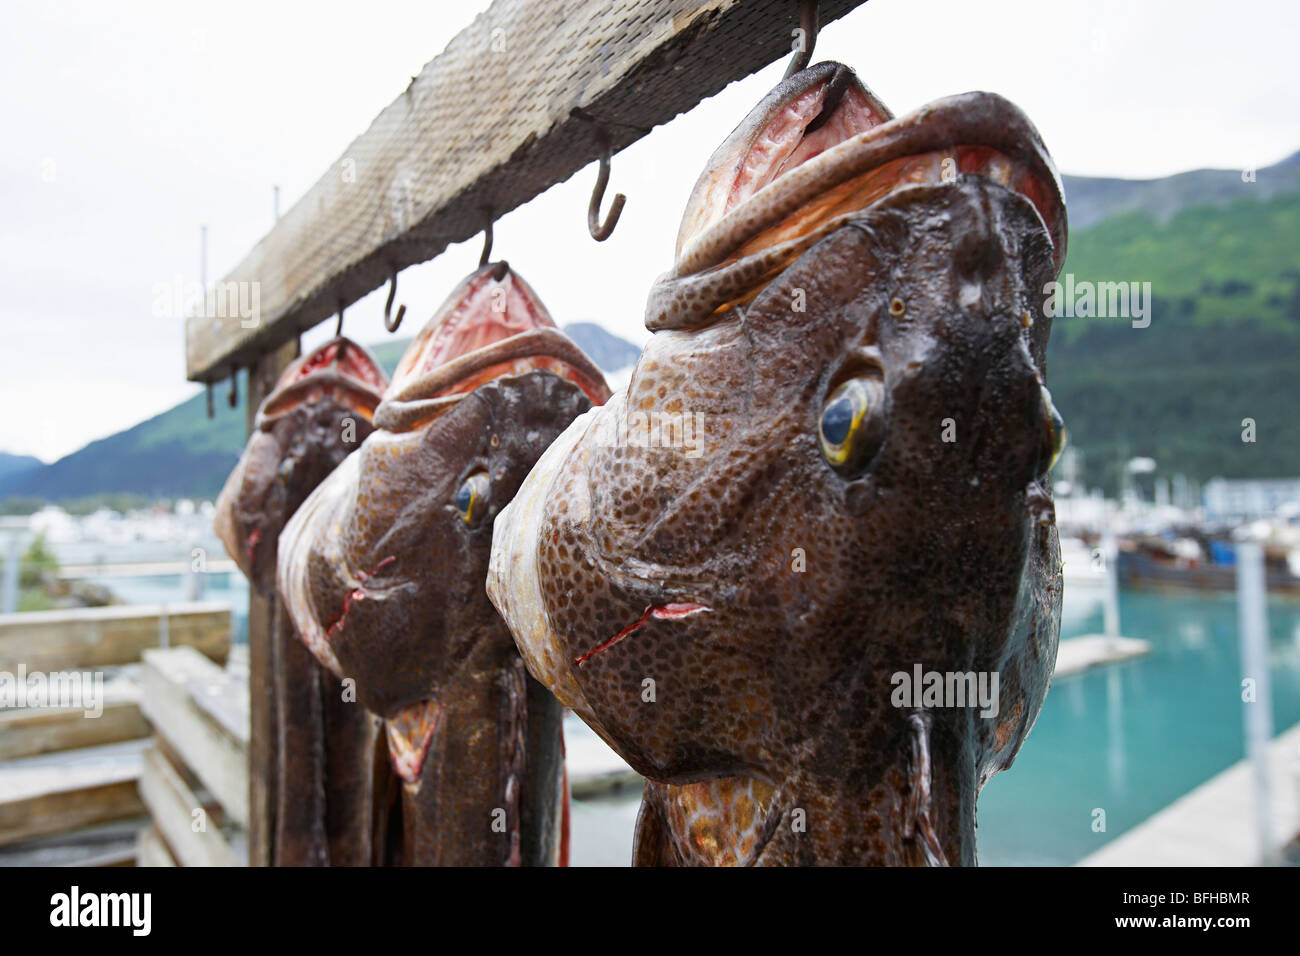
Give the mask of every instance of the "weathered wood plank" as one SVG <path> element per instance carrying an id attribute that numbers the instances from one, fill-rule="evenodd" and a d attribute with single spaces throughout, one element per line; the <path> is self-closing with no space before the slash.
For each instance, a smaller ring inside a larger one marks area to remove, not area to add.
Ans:
<path id="1" fill-rule="evenodd" d="M 8 845 L 116 820 L 143 815 L 145 811 L 137 791 L 144 742 L 132 741 L 63 754 L 52 754 L 10 762 L 0 767 L 0 846 Z"/>
<path id="2" fill-rule="evenodd" d="M 174 867 L 178 865 L 166 843 L 155 825 L 151 824 L 140 831 L 136 846 L 136 865 L 142 867 Z"/>
<path id="3" fill-rule="evenodd" d="M 139 820 L 126 819 L 13 844 L 0 849 L 0 868 L 12 867 L 91 866 L 134 866 L 140 826 Z"/>
<path id="4" fill-rule="evenodd" d="M 102 712 L 96 717 L 87 715 L 84 709 L 58 708 L 28 708 L 0 709 L 0 760 L 8 760 L 41 754 L 94 746 L 149 736 L 150 730 L 139 709 L 138 667 L 127 667 L 113 670 L 104 676 L 102 692 Z"/>
<path id="5" fill-rule="evenodd" d="M 17 674 L 21 666 L 27 673 L 104 667 L 138 662 L 144 649 L 160 646 L 165 615 L 166 641 L 171 646 L 191 646 L 219 663 L 224 661 L 229 651 L 230 629 L 230 609 L 222 602 L 189 602 L 170 605 L 119 605 L 104 607 L 0 615 L 0 671 Z"/>
<path id="6" fill-rule="evenodd" d="M 191 647 L 146 650 L 141 675 L 141 708 L 157 734 L 179 756 L 234 820 L 247 827 L 249 816 L 248 738 L 239 736 L 212 718 L 192 697 L 189 687 L 197 685 L 220 685 L 221 670 Z"/>
<path id="7" fill-rule="evenodd" d="M 429 63 L 215 290 L 223 304 L 242 292 L 249 307 L 256 290 L 259 314 L 209 306 L 187 321 L 187 376 L 193 380 L 214 382 L 388 282 L 393 271 L 431 258 L 596 160 L 605 146 L 618 151 L 735 81 L 789 54 L 799 12 L 796 0 L 497 0 Z M 822 25 L 842 16 L 865 0 L 820 0 Z"/>
<path id="8" fill-rule="evenodd" d="M 148 808 L 154 824 L 173 853 L 178 864 L 184 866 L 236 866 L 239 862 L 214 821 L 207 819 L 211 801 L 201 800 L 158 748 L 150 748 L 144 755 L 143 771 L 139 783 L 140 796 Z M 196 825 L 196 813 L 203 810 L 201 825 Z"/>

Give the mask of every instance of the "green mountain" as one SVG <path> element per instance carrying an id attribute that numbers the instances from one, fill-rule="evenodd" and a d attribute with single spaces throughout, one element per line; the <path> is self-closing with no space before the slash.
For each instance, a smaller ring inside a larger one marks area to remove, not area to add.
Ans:
<path id="1" fill-rule="evenodd" d="M 1108 218 L 1130 212 L 1144 213 L 1161 224 L 1185 208 L 1204 205 L 1220 206 L 1242 199 L 1265 201 L 1282 194 L 1300 190 L 1300 152 L 1274 165 L 1258 170 L 1195 170 L 1153 180 L 1132 180 L 1070 176 L 1062 176 L 1072 230 L 1086 230 Z"/>
<path id="2" fill-rule="evenodd" d="M 246 434 L 243 397 L 246 392 L 246 376 L 241 376 L 240 401 L 236 409 L 229 408 L 224 387 L 217 389 L 214 398 L 214 420 L 206 420 L 205 397 L 200 394 L 125 431 L 91 443 L 76 452 L 44 467 L 0 477 L 0 497 L 26 498 L 35 497 L 56 502 L 108 493 L 131 493 L 150 497 L 214 497 L 236 462 Z"/>
<path id="3" fill-rule="evenodd" d="M 1121 213 L 1071 233 L 1065 270 L 1077 282 L 1149 282 L 1152 301 L 1149 326 L 1136 329 L 1128 318 L 1057 317 L 1049 350 L 1048 378 L 1054 399 L 1070 430 L 1071 443 L 1085 454 L 1085 481 L 1115 492 L 1121 459 L 1138 455 L 1154 457 L 1162 475 L 1181 473 L 1202 481 L 1212 477 L 1276 477 L 1300 475 L 1300 377 L 1296 373 L 1300 340 L 1300 187 L 1263 201 L 1249 196 L 1211 205 L 1187 205 L 1163 217 L 1147 207 Z M 1255 421 L 1255 442 L 1242 442 L 1245 418 Z M 1263 182 L 1272 170 L 1259 170 L 1257 182 Z M 1297 168 L 1295 156 L 1281 166 Z"/>

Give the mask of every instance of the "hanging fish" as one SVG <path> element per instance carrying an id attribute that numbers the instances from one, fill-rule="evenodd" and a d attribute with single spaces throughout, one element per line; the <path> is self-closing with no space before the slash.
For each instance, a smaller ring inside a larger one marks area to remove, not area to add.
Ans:
<path id="1" fill-rule="evenodd" d="M 251 438 L 216 502 L 215 528 L 227 551 L 259 594 L 274 595 L 278 540 L 285 523 L 323 479 L 370 434 L 373 414 L 388 380 L 366 348 L 340 336 L 291 364 L 259 408 Z M 375 781 L 377 721 L 358 704 L 346 700 L 338 682 L 307 653 L 287 618 L 277 610 L 272 633 L 272 676 L 277 754 L 275 832 L 272 843 L 274 865 L 369 865 L 376 852 L 373 831 L 383 825 L 376 817 L 375 792 L 379 787 L 381 801 L 387 788 L 382 775 Z"/>
<path id="2" fill-rule="evenodd" d="M 359 700 L 385 719 L 390 759 L 403 784 L 398 862 L 409 865 L 544 864 L 562 861 L 563 753 L 559 703 L 527 675 L 510 635 L 483 592 L 494 521 L 545 448 L 576 416 L 609 397 L 600 371 L 558 329 L 530 287 L 503 262 L 485 265 L 463 281 L 409 346 L 375 415 L 376 431 L 304 503 L 281 537 L 278 590 L 308 648 L 336 675 L 354 681 Z"/>
<path id="3" fill-rule="evenodd" d="M 1066 250 L 1066 216 L 1058 176 L 1035 130 L 1015 105 L 987 92 L 950 97 L 896 119 L 844 65 L 823 62 L 779 84 L 714 154 L 686 205 L 673 268 L 650 291 L 646 325 L 654 331 L 623 394 L 580 418 L 551 446 L 497 522 L 487 592 L 512 629 L 529 669 L 647 779 L 634 852 L 637 864 L 974 864 L 975 796 L 991 775 L 1009 766 L 1039 712 L 1055 662 L 1062 593 L 1049 472 L 1065 433 L 1043 382 L 1048 334 L 1040 291 L 1058 272 Z M 950 686 L 993 688 L 988 707 L 903 686 L 918 674 L 956 675 Z"/>

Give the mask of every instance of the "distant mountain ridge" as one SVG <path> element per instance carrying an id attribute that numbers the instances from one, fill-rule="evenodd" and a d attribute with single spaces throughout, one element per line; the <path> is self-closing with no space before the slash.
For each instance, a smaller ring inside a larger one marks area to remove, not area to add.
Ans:
<path id="1" fill-rule="evenodd" d="M 1134 212 L 1147 214 L 1158 223 L 1166 222 L 1182 209 L 1200 206 L 1221 206 L 1240 199 L 1265 200 L 1281 194 L 1300 190 L 1300 151 L 1276 164 L 1252 170 L 1199 169 L 1151 180 L 1134 180 L 1063 175 L 1062 180 L 1067 202 L 1070 230 L 1083 230 L 1119 214 Z M 1253 181 L 1246 178 L 1248 172 L 1254 176 Z"/>
<path id="2" fill-rule="evenodd" d="M 206 419 L 206 397 L 201 394 L 128 429 L 96 441 L 48 466 L 38 459 L 0 453 L 0 497 L 37 497 L 53 501 L 82 498 L 103 493 L 130 493 L 153 497 L 214 498 L 237 460 L 246 440 L 244 397 L 248 394 L 244 375 L 236 407 L 230 408 L 222 389 L 214 397 L 214 419 Z M 640 349 L 590 322 L 567 325 L 564 330 L 604 371 L 615 371 L 634 361 Z M 390 376 L 411 339 L 387 340 L 370 348 Z"/>
<path id="3" fill-rule="evenodd" d="M 46 464 L 36 457 L 24 455 L 14 455 L 0 451 L 0 479 L 42 467 Z"/>

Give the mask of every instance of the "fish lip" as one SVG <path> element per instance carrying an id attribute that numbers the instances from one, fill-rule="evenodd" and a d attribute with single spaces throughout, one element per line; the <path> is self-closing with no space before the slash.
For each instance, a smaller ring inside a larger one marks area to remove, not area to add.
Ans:
<path id="1" fill-rule="evenodd" d="M 557 371 L 578 385 L 595 405 L 602 405 L 612 394 L 599 368 L 563 333 L 557 328 L 537 328 L 503 339 L 460 356 L 389 391 L 375 410 L 374 425 L 386 431 L 408 431 L 426 424 L 473 391 L 466 384 L 478 385 L 482 374 L 494 371 L 496 366 L 504 366 L 491 375 L 492 379 L 537 369 Z M 511 370 L 511 362 L 519 367 Z"/>
<path id="2" fill-rule="evenodd" d="M 967 179 L 979 179 L 1021 196 L 1034 209 L 1053 247 L 1053 258 L 1058 271 L 1065 258 L 1068 230 L 1064 193 L 1058 173 L 1035 127 L 1018 107 L 995 93 L 975 92 L 942 98 L 902 117 L 890 119 L 848 137 L 784 171 L 710 222 L 691 210 L 710 180 L 710 170 L 728 150 L 715 152 L 688 205 L 673 269 L 654 283 L 647 302 L 644 324 L 652 331 L 701 328 L 757 295 L 772 279 L 823 238 L 861 218 L 894 195 L 913 190 L 937 190 Z"/>
<path id="3" fill-rule="evenodd" d="M 316 394 L 325 392 L 370 422 L 388 384 L 387 377 L 373 354 L 363 346 L 344 337 L 336 337 L 298 359 L 288 367 L 258 410 L 255 427 L 265 430 Z M 365 377 L 340 367 L 342 361 L 359 364 Z M 345 352 L 345 359 L 338 356 L 340 351 Z"/>
<path id="4" fill-rule="evenodd" d="M 926 153 L 985 146 L 1027 166 L 1051 191 L 1047 209 L 1037 208 L 1051 236 L 1057 261 L 1065 259 L 1067 229 L 1064 193 L 1058 173 L 1035 127 L 1018 107 L 998 94 L 978 91 L 941 98 L 903 116 L 895 118 L 842 141 L 770 183 L 685 243 L 672 274 L 675 278 L 695 274 L 723 262 L 745 239 L 779 222 L 800 205 L 841 182 L 879 168 L 892 161 Z M 761 218 L 755 218 L 750 207 L 777 195 L 784 190 L 789 196 Z M 890 192 L 863 207 L 863 212 L 889 196 Z"/>
<path id="5" fill-rule="evenodd" d="M 595 404 L 603 404 L 611 394 L 600 370 L 557 326 L 531 286 L 503 261 L 481 265 L 456 287 L 415 338 L 402 359 L 374 415 L 375 426 L 390 431 L 407 431 L 426 425 L 479 386 L 500 377 L 541 369 L 561 375 L 580 387 Z M 500 289 L 506 307 L 498 310 L 495 296 Z M 489 340 L 474 346 L 484 336 Z"/>
<path id="6" fill-rule="evenodd" d="M 709 203 L 718 199 L 710 194 L 714 185 L 709 175 L 710 170 L 730 169 L 743 165 L 758 141 L 797 99 L 823 83 L 829 91 L 838 89 L 831 113 L 850 89 L 856 92 L 871 112 L 883 121 L 893 119 L 893 113 L 861 81 L 850 67 L 836 61 L 822 61 L 784 79 L 763 98 L 717 148 L 710 157 L 686 204 L 677 239 L 675 257 L 680 262 L 684 251 L 700 233 L 716 225 L 721 219 L 709 217 Z M 804 136 L 812 132 L 827 118 L 824 102 L 820 114 L 802 130 Z M 703 226 L 692 222 L 702 215 L 705 220 Z M 734 188 L 736 178 L 727 181 L 728 189 Z M 754 197 L 755 193 L 742 202 L 741 206 Z"/>
<path id="7" fill-rule="evenodd" d="M 503 260 L 482 264 L 458 284 L 419 331 L 399 362 L 385 397 L 406 391 L 416 382 L 480 348 L 508 338 L 515 334 L 539 328 L 556 328 L 556 323 L 531 286 Z M 490 340 L 474 346 L 474 332 L 486 332 Z"/>

